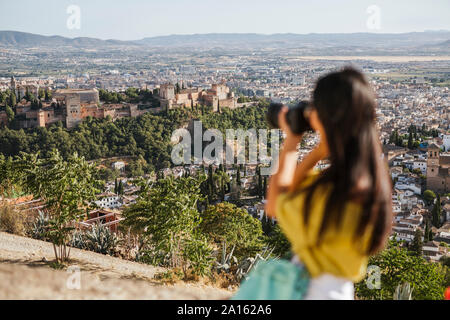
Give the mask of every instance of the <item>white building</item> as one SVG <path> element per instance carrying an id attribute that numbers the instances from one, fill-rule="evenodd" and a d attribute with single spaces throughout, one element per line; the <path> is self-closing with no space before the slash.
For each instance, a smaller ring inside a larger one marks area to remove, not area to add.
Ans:
<path id="1" fill-rule="evenodd" d="M 446 152 L 449 152 L 450 150 L 450 133 L 448 133 L 443 135 L 443 147 L 444 147 Z"/>
<path id="2" fill-rule="evenodd" d="M 395 184 L 395 188 L 399 190 L 409 190 L 413 192 L 418 195 L 422 194 L 421 193 L 421 186 L 417 184 L 405 181 L 399 181 Z"/>
<path id="3" fill-rule="evenodd" d="M 98 195 L 98 200 L 94 202 L 98 207 L 106 209 L 112 209 L 121 207 L 123 203 L 122 202 L 121 197 L 113 193 L 109 192 Z"/>
<path id="4" fill-rule="evenodd" d="M 440 249 L 439 247 L 439 243 L 434 241 L 430 241 L 424 244 L 423 243 L 422 249 L 423 255 L 427 258 L 433 261 L 439 261 L 443 254 Z"/>
<path id="5" fill-rule="evenodd" d="M 413 165 L 412 168 L 413 170 L 417 169 L 420 169 L 422 174 L 426 175 L 427 169 L 427 161 L 423 159 L 417 159 L 413 161 Z"/>
<path id="6" fill-rule="evenodd" d="M 125 168 L 125 163 L 122 161 L 119 161 L 112 163 L 112 169 L 115 170 L 123 171 Z"/>

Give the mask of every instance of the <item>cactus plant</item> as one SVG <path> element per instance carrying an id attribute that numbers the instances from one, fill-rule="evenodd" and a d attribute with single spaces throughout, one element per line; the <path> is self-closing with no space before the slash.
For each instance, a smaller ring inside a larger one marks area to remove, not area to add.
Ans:
<path id="1" fill-rule="evenodd" d="M 272 248 L 266 247 L 262 253 L 261 254 L 257 253 L 255 257 L 250 257 L 245 259 L 240 263 L 236 272 L 236 277 L 238 281 L 241 281 L 242 279 L 247 277 L 247 276 L 260 260 L 265 261 L 269 258 L 274 250 L 274 248 Z"/>
<path id="2" fill-rule="evenodd" d="M 70 244 L 73 247 L 81 249 L 87 249 L 85 234 L 81 231 L 76 231 L 72 234 L 72 238 Z"/>
<path id="3" fill-rule="evenodd" d="M 87 248 L 92 251 L 99 253 L 106 254 L 110 254 L 114 253 L 115 248 L 117 247 L 118 239 L 115 233 L 111 232 L 109 228 L 101 225 L 93 225 L 91 230 L 85 233 L 85 235 L 87 242 Z"/>
<path id="4" fill-rule="evenodd" d="M 118 243 L 118 239 L 115 233 L 111 232 L 109 228 L 101 225 L 93 225 L 91 230 L 85 232 L 79 231 L 75 231 L 72 235 L 72 237 L 70 245 L 77 248 L 92 251 L 103 254 L 108 254 L 110 255 L 114 253 Z"/>
<path id="5" fill-rule="evenodd" d="M 232 264 L 232 263 L 237 264 L 237 259 L 233 254 L 236 247 L 236 245 L 234 245 L 229 253 L 227 255 L 227 246 L 225 241 L 223 241 L 222 244 L 222 254 L 221 261 L 216 261 L 216 270 L 219 272 L 227 272 L 229 271 Z"/>
<path id="6" fill-rule="evenodd" d="M 406 282 L 401 285 L 399 284 L 396 288 L 393 297 L 394 300 L 412 300 L 412 295 L 413 289 L 408 282 Z"/>
<path id="7" fill-rule="evenodd" d="M 34 222 L 33 222 L 31 230 L 31 234 L 32 238 L 40 240 L 48 240 L 46 236 L 47 230 L 48 232 L 49 222 L 49 216 L 44 213 L 43 211 L 39 210 L 38 215 Z"/>

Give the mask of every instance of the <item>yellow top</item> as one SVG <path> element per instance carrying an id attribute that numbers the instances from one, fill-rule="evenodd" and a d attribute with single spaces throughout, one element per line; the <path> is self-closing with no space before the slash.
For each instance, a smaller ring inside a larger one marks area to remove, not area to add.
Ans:
<path id="1" fill-rule="evenodd" d="M 368 260 L 368 256 L 361 252 L 361 248 L 365 248 L 370 240 L 371 228 L 367 228 L 362 238 L 357 240 L 361 246 L 355 245 L 355 240 L 353 236 L 358 224 L 361 211 L 361 206 L 355 203 L 349 202 L 343 207 L 345 212 L 341 226 L 331 226 L 324 232 L 322 242 L 317 244 L 318 235 L 322 221 L 323 212 L 331 186 L 318 186 L 311 198 L 311 211 L 307 225 L 304 225 L 303 208 L 307 192 L 300 192 L 293 196 L 287 193 L 282 194 L 278 197 L 276 212 L 278 223 L 292 246 L 292 250 L 306 267 L 312 277 L 316 277 L 324 273 L 328 273 L 340 277 L 346 278 L 356 282 L 364 278 Z M 320 174 L 316 171 L 310 171 L 300 187 L 304 187 L 311 184 Z"/>

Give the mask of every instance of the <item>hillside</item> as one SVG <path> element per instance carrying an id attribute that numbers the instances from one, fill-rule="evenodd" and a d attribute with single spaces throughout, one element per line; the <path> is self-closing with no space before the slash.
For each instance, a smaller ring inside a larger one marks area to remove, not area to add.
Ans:
<path id="1" fill-rule="evenodd" d="M 274 34 L 270 35 L 258 34 L 205 34 L 183 35 L 175 35 L 145 38 L 136 42 L 152 46 L 169 46 L 171 47 L 184 46 L 200 47 L 205 46 L 248 46 L 263 47 L 269 45 L 273 47 L 312 47 L 312 46 L 324 48 L 331 47 L 342 47 L 346 46 L 375 48 L 394 47 L 398 48 L 407 47 L 413 47 L 431 44 L 438 44 L 450 39 L 450 32 L 446 31 L 440 31 L 438 32 L 431 31 L 427 32 L 417 32 L 393 34 L 373 33 L 347 33 L 325 34 Z"/>
<path id="2" fill-rule="evenodd" d="M 81 290 L 67 288 L 67 282 L 70 275 L 67 271 L 51 269 L 47 263 L 53 259 L 53 249 L 50 243 L 0 232 L 0 299 L 122 299 L 165 299 L 169 300 L 182 299 L 225 299 L 232 295 L 229 291 L 195 283 L 180 283 L 173 285 L 165 285 L 153 279 L 154 275 L 165 270 L 164 269 L 77 249 L 71 249 L 72 266 L 78 266 L 81 271 Z"/>
<path id="3" fill-rule="evenodd" d="M 46 47 L 58 47 L 63 46 L 84 48 L 82 47 L 94 47 L 123 46 L 138 46 L 138 43 L 115 40 L 103 40 L 94 38 L 84 37 L 70 38 L 59 36 L 45 36 L 36 34 L 14 31 L 0 31 L 0 46 L 37 47 L 45 46 Z"/>
<path id="4" fill-rule="evenodd" d="M 21 47 L 25 48 L 40 47 L 47 49 L 66 47 L 70 47 L 78 49 L 91 48 L 130 48 L 138 50 L 143 50 L 163 48 L 227 49 L 239 50 L 270 49 L 301 49 L 310 54 L 334 54 L 338 55 L 361 52 L 367 54 L 426 54 L 449 53 L 448 41 L 450 41 L 450 31 L 431 31 L 390 34 L 384 33 L 347 33 L 325 34 L 295 34 L 289 33 L 279 34 L 229 33 L 174 35 L 151 37 L 132 41 L 104 40 L 86 37 L 70 38 L 59 36 L 46 36 L 29 33 L 13 31 L 0 31 L 0 47 Z"/>

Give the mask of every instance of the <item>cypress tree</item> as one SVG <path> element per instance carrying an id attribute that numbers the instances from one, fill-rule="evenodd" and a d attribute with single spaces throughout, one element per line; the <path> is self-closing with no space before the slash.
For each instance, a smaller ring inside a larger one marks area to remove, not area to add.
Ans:
<path id="1" fill-rule="evenodd" d="M 429 238 L 430 234 L 430 229 L 428 219 L 426 222 L 424 236 L 424 241 L 427 242 L 431 240 L 433 240 Z"/>
<path id="2" fill-rule="evenodd" d="M 263 187 L 262 178 L 261 174 L 260 169 L 261 168 L 257 167 L 257 171 L 258 185 L 257 189 L 258 191 L 258 195 L 261 199 L 263 196 Z"/>
<path id="3" fill-rule="evenodd" d="M 408 142 L 408 149 L 412 149 L 413 148 L 413 144 L 412 133 L 409 133 Z"/>
<path id="4" fill-rule="evenodd" d="M 238 187 L 242 186 L 241 185 L 241 179 L 240 170 L 240 166 L 238 166 L 237 173 L 236 182 Z"/>
<path id="5" fill-rule="evenodd" d="M 263 197 L 266 198 L 267 186 L 267 176 L 265 176 L 264 179 L 264 184 L 263 193 Z"/>
<path id="6" fill-rule="evenodd" d="M 411 250 L 415 255 L 420 256 L 422 255 L 422 248 L 423 244 L 422 239 L 422 232 L 418 227 L 415 232 L 414 238 L 411 245 Z"/>
<path id="7" fill-rule="evenodd" d="M 120 180 L 118 187 L 118 193 L 119 195 L 123 195 L 124 193 L 124 188 L 122 180 Z"/>
<path id="8" fill-rule="evenodd" d="M 441 196 L 437 195 L 436 200 L 434 206 L 432 210 L 432 219 L 433 225 L 437 228 L 441 227 L 440 226 L 441 220 L 441 210 L 440 197 Z"/>

